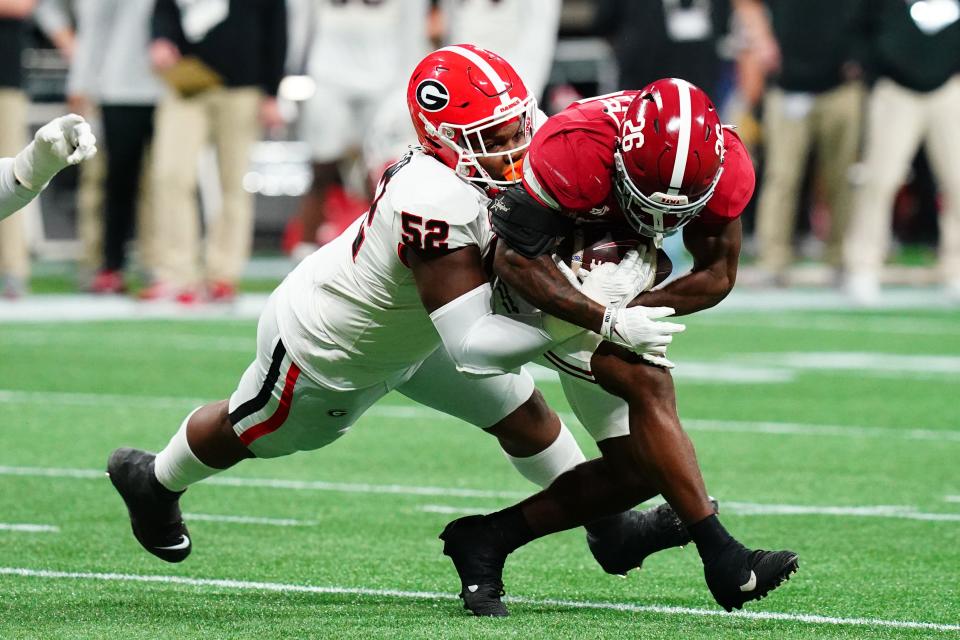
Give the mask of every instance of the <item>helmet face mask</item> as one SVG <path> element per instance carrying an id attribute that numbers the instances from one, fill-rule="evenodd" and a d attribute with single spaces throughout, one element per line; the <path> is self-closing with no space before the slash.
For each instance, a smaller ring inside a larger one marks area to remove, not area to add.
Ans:
<path id="1" fill-rule="evenodd" d="M 673 235 L 700 213 L 712 196 L 722 174 L 722 167 L 717 173 L 707 190 L 692 203 L 686 195 L 671 195 L 661 192 L 655 192 L 649 195 L 644 194 L 632 181 L 625 167 L 621 151 L 617 149 L 614 155 L 616 178 L 614 182 L 615 195 L 623 213 L 629 224 L 639 233 L 652 237 Z"/>
<path id="2" fill-rule="evenodd" d="M 408 84 L 407 101 L 418 137 L 425 150 L 452 169 L 464 180 L 489 188 L 499 188 L 520 182 L 519 165 L 532 139 L 533 125 L 537 107 L 535 99 L 529 95 L 522 81 L 510 65 L 496 54 L 472 45 L 454 45 L 432 52 L 418 64 Z M 523 137 L 517 144 L 511 137 L 510 144 L 497 144 L 495 149 L 488 148 L 488 136 L 517 120 Z M 503 167 L 505 171 L 491 171 L 484 167 Z"/>
<path id="3" fill-rule="evenodd" d="M 521 162 L 532 139 L 536 102 L 530 95 L 488 118 L 464 125 L 441 123 L 437 129 L 441 143 L 456 153 L 457 160 L 454 169 L 460 177 L 467 181 L 481 183 L 489 187 L 503 187 L 518 183 L 521 179 L 519 170 L 510 172 L 512 177 L 494 177 L 480 164 L 479 159 L 506 159 L 504 167 L 512 167 Z M 509 125 L 512 121 L 519 121 L 523 138 L 521 142 L 509 149 L 501 151 L 488 151 L 484 134 Z"/>
<path id="4" fill-rule="evenodd" d="M 630 104 L 622 122 L 614 155 L 614 194 L 627 222 L 638 232 L 658 239 L 673 234 L 700 214 L 712 197 L 721 177 L 724 148 L 723 129 L 713 103 L 702 90 L 682 79 L 670 78 L 655 81 L 640 91 Z"/>

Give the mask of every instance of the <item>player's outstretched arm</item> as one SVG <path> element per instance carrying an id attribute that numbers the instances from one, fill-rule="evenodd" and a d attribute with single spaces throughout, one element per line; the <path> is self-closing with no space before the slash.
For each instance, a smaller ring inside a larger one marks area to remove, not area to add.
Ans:
<path id="1" fill-rule="evenodd" d="M 503 374 L 517 369 L 557 343 L 568 339 L 581 330 L 575 327 L 560 335 L 548 333 L 535 324 L 527 324 L 504 316 L 492 314 L 492 289 L 482 265 L 478 247 L 471 245 L 448 251 L 434 251 L 412 250 L 407 253 L 421 300 L 458 370 L 465 374 L 479 377 Z"/>
<path id="2" fill-rule="evenodd" d="M 78 163 L 96 154 L 96 140 L 85 120 L 79 115 L 71 114 L 54 119 L 38 130 L 33 141 L 14 158 L 0 159 L 0 219 L 5 218 L 27 204 L 47 185 L 54 175 L 67 166 Z"/>
<path id="3" fill-rule="evenodd" d="M 726 222 L 714 222 L 697 218 L 690 222 L 682 232 L 685 245 L 692 255 L 694 264 L 691 271 L 660 289 L 643 293 L 634 300 L 633 305 L 673 307 L 676 315 L 690 314 L 716 305 L 727 296 L 735 284 L 742 238 L 742 224 L 739 218 Z"/>

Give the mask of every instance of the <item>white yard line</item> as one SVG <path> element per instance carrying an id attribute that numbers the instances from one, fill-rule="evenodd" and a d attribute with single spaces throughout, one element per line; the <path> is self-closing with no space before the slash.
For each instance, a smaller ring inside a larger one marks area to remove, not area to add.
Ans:
<path id="1" fill-rule="evenodd" d="M 752 314 L 748 316 L 732 316 L 728 314 L 720 314 L 703 318 L 704 326 L 731 326 L 743 328 L 752 328 L 811 331 L 869 333 L 911 335 L 960 335 L 960 323 L 947 319 L 909 318 L 895 317 L 887 318 L 844 316 L 837 317 L 801 315 L 789 316 L 762 314 Z"/>
<path id="2" fill-rule="evenodd" d="M 684 418 L 683 423 L 686 430 L 694 432 L 699 431 L 777 435 L 782 434 L 819 437 L 824 436 L 917 440 L 943 442 L 960 442 L 960 430 L 911 428 L 900 428 L 830 425 L 767 421 L 745 421 Z M 102 407 L 139 407 L 153 409 L 181 409 L 185 411 L 210 402 L 210 399 L 182 397 L 36 391 L 0 390 L 0 403 Z M 364 414 L 364 418 L 389 418 L 405 420 L 458 421 L 457 419 L 422 406 L 408 405 L 377 404 Z M 569 424 L 580 424 L 572 413 L 560 413 L 561 417 Z"/>
<path id="3" fill-rule="evenodd" d="M 190 513 L 184 513 L 183 517 L 191 521 L 202 521 L 260 525 L 288 527 L 310 527 L 320 524 L 316 521 L 303 520 L 284 518 L 273 518 L 250 516 L 245 516 L 214 514 Z"/>
<path id="4" fill-rule="evenodd" d="M 821 506 L 735 502 L 720 501 L 720 512 L 725 515 L 758 516 L 820 515 L 842 517 L 873 517 L 930 521 L 960 522 L 960 514 L 919 512 L 916 506 L 902 505 L 847 506 Z M 428 504 L 415 507 L 418 511 L 448 515 L 483 514 L 495 511 L 498 507 L 481 506 L 469 507 L 449 505 Z"/>
<path id="5" fill-rule="evenodd" d="M 60 528 L 56 526 L 38 524 L 16 523 L 0 523 L 0 531 L 7 531 L 31 533 L 60 533 Z"/>
<path id="6" fill-rule="evenodd" d="M 0 574 L 25 578 L 141 583 L 175 584 L 189 587 L 262 591 L 285 593 L 303 593 L 395 598 L 409 600 L 455 601 L 457 596 L 447 593 L 354 587 L 329 586 L 222 579 L 207 579 L 176 576 L 86 572 L 67 572 L 14 567 L 0 567 Z M 919 629 L 946 632 L 960 631 L 960 625 L 913 621 L 866 618 L 833 617 L 798 613 L 745 611 L 726 613 L 720 610 L 596 601 L 586 601 L 506 597 L 508 602 L 541 607 L 559 607 L 584 610 L 605 610 L 634 613 L 692 617 L 716 617 L 793 622 L 815 625 L 829 625 L 910 629 Z"/>
<path id="7" fill-rule="evenodd" d="M 530 492 L 485 490 L 464 488 L 387 484 L 347 483 L 219 476 L 215 476 L 202 481 L 207 485 L 372 494 L 514 500 L 528 496 Z M 821 515 L 855 517 L 879 517 L 933 521 L 960 521 L 960 514 L 919 512 L 916 506 L 904 505 L 832 506 L 772 504 L 727 501 L 720 503 L 723 512 L 739 515 Z M 40 477 L 86 479 L 104 479 L 105 473 L 101 470 L 37 467 L 0 466 L 0 476 Z M 450 514 L 486 512 L 494 508 L 488 507 L 426 504 L 416 508 L 421 511 Z M 286 521 L 240 516 L 216 516 L 201 514 L 197 519 L 272 524 L 283 522 L 306 524 L 305 521 Z"/>
<path id="8" fill-rule="evenodd" d="M 442 496 L 463 498 L 500 499 L 513 500 L 527 496 L 531 492 L 485 490 L 464 488 L 388 484 L 384 485 L 361 483 L 348 483 L 260 478 L 249 478 L 221 476 L 204 479 L 203 484 L 222 486 L 264 488 L 292 490 L 319 491 L 389 495 Z M 0 476 L 44 477 L 86 479 L 105 479 L 105 472 L 101 470 L 39 467 L 0 466 Z"/>
<path id="9" fill-rule="evenodd" d="M 947 495 L 949 496 L 945 496 L 945 501 L 950 502 L 960 503 L 960 495 Z"/>

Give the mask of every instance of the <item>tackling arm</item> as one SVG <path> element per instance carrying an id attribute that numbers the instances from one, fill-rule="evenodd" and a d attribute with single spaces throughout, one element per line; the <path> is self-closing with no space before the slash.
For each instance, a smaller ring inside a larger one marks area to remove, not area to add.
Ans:
<path id="1" fill-rule="evenodd" d="M 444 252 L 436 251 L 409 250 L 408 257 L 421 300 L 458 370 L 464 374 L 481 377 L 503 374 L 517 369 L 557 343 L 568 339 L 581 330 L 573 328 L 562 335 L 552 335 L 540 328 L 492 313 L 492 289 L 482 268 L 479 249 L 474 245 Z"/>
<path id="2" fill-rule="evenodd" d="M 33 141 L 14 158 L 0 159 L 0 219 L 5 218 L 30 202 L 47 184 L 53 176 L 66 166 L 78 163 L 96 153 L 95 140 L 88 124 L 79 115 L 70 114 L 55 119 L 38 130 Z"/>
<path id="3" fill-rule="evenodd" d="M 716 305 L 728 295 L 735 283 L 742 237 L 742 225 L 739 218 L 723 223 L 709 222 L 698 218 L 689 223 L 683 230 L 684 243 L 693 256 L 694 263 L 691 271 L 660 289 L 640 294 L 630 305 L 665 306 L 675 309 L 676 315 L 690 314 Z"/>

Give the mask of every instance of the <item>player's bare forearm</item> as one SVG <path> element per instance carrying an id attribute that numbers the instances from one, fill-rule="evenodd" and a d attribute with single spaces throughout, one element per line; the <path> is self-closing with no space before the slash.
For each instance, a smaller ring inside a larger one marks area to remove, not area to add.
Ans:
<path id="1" fill-rule="evenodd" d="M 501 240 L 497 246 L 494 263 L 494 272 L 525 299 L 543 311 L 560 319 L 595 332 L 599 332 L 603 319 L 604 307 L 588 298 L 575 288 L 560 271 L 550 256 L 546 255 L 533 259 L 525 258 L 508 247 Z"/>
<path id="2" fill-rule="evenodd" d="M 661 289 L 642 293 L 629 305 L 658 306 L 673 307 L 677 316 L 690 314 L 716 305 L 728 295 L 735 283 L 742 236 L 742 226 L 739 218 L 721 225 L 702 223 L 698 221 L 691 222 L 684 230 L 684 243 L 693 256 L 694 264 L 691 272 L 675 280 Z"/>

